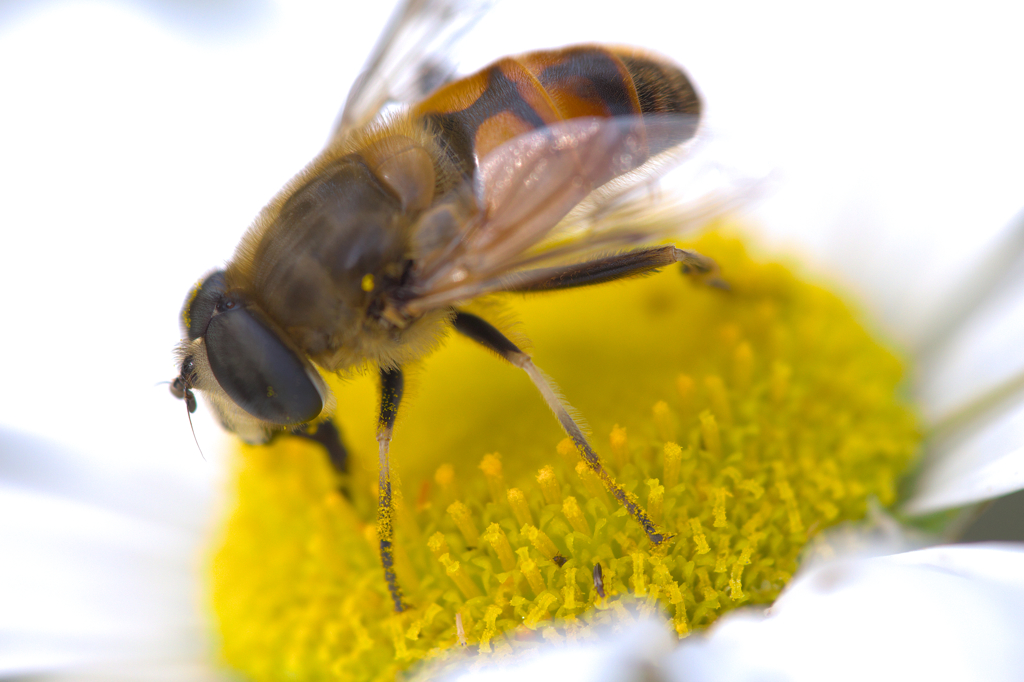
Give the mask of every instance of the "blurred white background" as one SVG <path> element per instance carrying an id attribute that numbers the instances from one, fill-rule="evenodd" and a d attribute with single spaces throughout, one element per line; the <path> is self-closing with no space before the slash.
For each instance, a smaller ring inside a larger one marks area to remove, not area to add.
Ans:
<path id="1" fill-rule="evenodd" d="M 53 653 L 48 633 L 57 627 L 66 641 L 132 635 L 137 653 L 167 649 L 166 635 L 136 628 L 139 614 L 180 618 L 181 634 L 168 655 L 188 655 L 201 620 L 180 615 L 202 600 L 193 579 L 202 566 L 201 537 L 210 526 L 223 472 L 221 434 L 201 407 L 192 420 L 208 459 L 200 459 L 181 404 L 155 383 L 174 378 L 172 350 L 179 337 L 177 314 L 189 287 L 205 272 L 224 263 L 259 208 L 321 147 L 351 84 L 392 8 L 381 2 L 25 1 L 0 4 L 0 166 L 4 387 L 0 395 L 0 533 L 6 548 L 0 578 L 0 649 L 28 651 L 21 660 L 0 661 L 0 670 L 29 669 Z M 616 3 L 515 0 L 499 5 L 466 42 L 467 69 L 508 53 L 587 40 L 646 46 L 683 63 L 703 92 L 712 126 L 779 168 L 779 191 L 752 209 L 753 219 L 778 247 L 806 255 L 811 265 L 855 292 L 893 338 L 912 344 L 986 247 L 1024 204 L 1024 69 L 1018 9 L 1008 2 L 947 3 L 870 0 L 858 3 L 642 0 Z M 155 593 L 143 578 L 122 577 L 171 557 L 168 579 L 181 583 Z M 95 539 L 96 562 L 77 565 L 81 534 Z M 91 648 L 66 646 L 69 661 Z M 101 578 L 67 582 L 76 571 Z"/>

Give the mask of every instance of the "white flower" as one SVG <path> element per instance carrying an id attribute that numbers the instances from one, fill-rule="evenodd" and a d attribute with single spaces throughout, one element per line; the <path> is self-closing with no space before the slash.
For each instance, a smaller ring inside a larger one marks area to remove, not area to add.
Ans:
<path id="1" fill-rule="evenodd" d="M 369 49 L 388 8 L 310 3 L 209 11 L 198 20 L 222 22 L 209 31 L 185 15 L 98 3 L 39 6 L 0 14 L 0 88 L 6 101 L 0 119 L 0 195 L 4 196 L 5 388 L 0 399 L 0 547 L 0 675 L 103 665 L 103 680 L 119 671 L 133 680 L 161 670 L 175 679 L 201 679 L 202 661 L 212 657 L 202 604 L 203 556 L 223 475 L 219 432 L 202 410 L 193 418 L 209 462 L 199 459 L 182 408 L 152 383 L 171 378 L 178 309 L 189 284 L 232 252 L 238 236 L 265 200 L 321 146 L 341 98 Z M 972 503 L 1024 487 L 1024 403 L 1010 390 L 969 419 L 950 418 L 1021 375 L 1020 286 L 1011 267 L 975 311 L 959 306 L 1021 202 L 1024 179 L 1024 108 L 1015 21 L 997 3 L 963 10 L 920 3 L 861 3 L 845 10 L 812 3 L 557 7 L 519 2 L 501 6 L 473 40 L 484 59 L 541 45 L 593 40 L 648 45 L 684 62 L 704 91 L 717 125 L 765 145 L 787 174 L 783 190 L 759 209 L 766 230 L 853 290 L 895 339 L 914 349 L 928 346 L 917 389 L 927 420 L 946 425 L 928 445 L 932 458 L 909 508 L 921 512 Z M 794 583 L 766 621 L 737 614 L 679 650 L 654 657 L 668 679 L 703 679 L 701 671 L 737 672 L 749 653 L 780 679 L 838 678 L 882 664 L 880 648 L 905 655 L 889 672 L 921 671 L 936 649 L 957 660 L 931 672 L 989 679 L 1023 670 L 999 636 L 1024 634 L 1018 608 L 1024 594 L 1019 549 L 970 547 L 927 550 L 821 568 Z M 958 614 L 969 628 L 913 637 L 897 648 L 888 633 L 932 633 L 927 628 Z M 889 608 L 881 629 L 828 627 L 826 623 L 850 624 L 873 605 Z M 823 597 L 820 582 L 840 570 L 851 579 Z M 957 313 L 957 328 L 942 324 L 949 309 Z M 831 668 L 799 667 L 825 660 Z"/>

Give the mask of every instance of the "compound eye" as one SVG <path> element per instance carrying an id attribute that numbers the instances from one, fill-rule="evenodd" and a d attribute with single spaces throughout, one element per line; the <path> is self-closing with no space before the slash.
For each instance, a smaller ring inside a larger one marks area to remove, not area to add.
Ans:
<path id="1" fill-rule="evenodd" d="M 210 274 L 201 282 L 195 285 L 186 299 L 181 315 L 182 327 L 189 340 L 193 341 L 203 336 L 217 306 L 225 291 L 225 274 L 223 270 L 219 270 Z"/>
<path id="2" fill-rule="evenodd" d="M 280 338 L 276 333 L 261 322 L 245 306 L 237 304 L 211 317 L 205 332 L 205 342 L 210 368 L 215 378 L 227 395 L 241 408 L 258 419 L 280 426 L 300 424 L 316 418 L 323 409 L 324 403 L 320 390 L 307 372 L 306 364 Z"/>

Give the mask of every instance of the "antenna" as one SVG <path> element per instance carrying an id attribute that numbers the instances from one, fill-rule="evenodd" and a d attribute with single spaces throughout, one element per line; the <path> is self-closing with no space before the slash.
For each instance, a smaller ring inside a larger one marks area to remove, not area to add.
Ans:
<path id="1" fill-rule="evenodd" d="M 179 376 L 173 382 L 169 381 L 158 382 L 154 385 L 170 384 L 170 391 L 173 396 L 184 401 L 186 406 L 187 416 L 194 440 L 203 460 L 207 461 L 196 436 L 191 418 L 191 414 L 197 409 L 197 403 L 194 393 L 183 378 Z"/>

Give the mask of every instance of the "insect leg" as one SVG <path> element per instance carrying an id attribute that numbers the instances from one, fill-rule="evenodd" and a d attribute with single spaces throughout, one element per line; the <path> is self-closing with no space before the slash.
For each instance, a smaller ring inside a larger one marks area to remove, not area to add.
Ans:
<path id="1" fill-rule="evenodd" d="M 653 544 L 657 545 L 671 537 L 660 533 L 646 511 L 637 503 L 636 498 L 616 483 L 611 474 L 606 470 L 580 428 L 569 412 L 569 408 L 558 395 L 554 383 L 539 370 L 528 355 L 522 351 L 498 330 L 480 317 L 458 310 L 454 319 L 455 330 L 479 343 L 526 372 L 543 397 L 564 430 L 574 443 L 586 464 L 600 479 L 615 498 L 641 526 Z"/>
<path id="2" fill-rule="evenodd" d="M 671 245 L 658 247 L 638 249 L 567 266 L 543 268 L 517 273 L 514 280 L 501 290 L 512 292 L 530 292 L 572 288 L 591 285 L 644 274 L 656 269 L 680 262 L 683 273 L 699 277 L 710 284 L 718 282 L 718 267 L 714 261 L 696 252 L 680 249 Z"/>
<path id="3" fill-rule="evenodd" d="M 381 387 L 381 404 L 377 432 L 377 437 L 379 448 L 379 475 L 378 518 L 377 528 L 380 553 L 386 583 L 394 603 L 395 611 L 402 612 L 405 608 L 394 568 L 393 542 L 394 532 L 394 509 L 392 495 L 389 459 L 389 446 L 392 438 L 394 425 L 404 386 L 404 376 L 399 368 L 385 368 L 380 369 Z"/>

